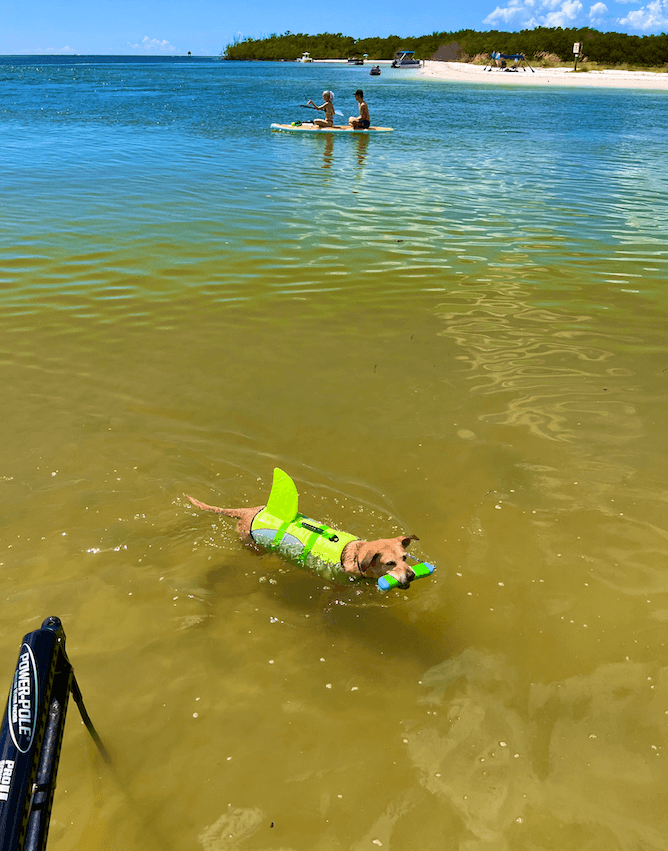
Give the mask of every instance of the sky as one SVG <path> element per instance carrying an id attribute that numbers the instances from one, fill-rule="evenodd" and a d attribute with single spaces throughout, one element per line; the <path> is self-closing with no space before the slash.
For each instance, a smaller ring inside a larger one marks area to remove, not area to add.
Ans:
<path id="1" fill-rule="evenodd" d="M 218 55 L 235 39 L 265 37 L 286 32 L 315 34 L 329 31 L 357 37 L 398 35 L 404 37 L 464 29 L 513 31 L 537 26 L 558 27 L 589 26 L 599 30 L 642 35 L 668 32 L 668 0 L 467 0 L 425 0 L 415 6 L 405 0 L 384 0 L 380 3 L 360 3 L 356 0 L 321 3 L 305 0 L 120 0 L 0 0 L 0 55 L 21 54 L 111 54 Z"/>

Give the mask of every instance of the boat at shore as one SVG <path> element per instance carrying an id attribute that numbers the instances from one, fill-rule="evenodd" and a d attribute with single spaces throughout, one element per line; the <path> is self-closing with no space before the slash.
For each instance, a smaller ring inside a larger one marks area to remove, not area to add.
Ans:
<path id="1" fill-rule="evenodd" d="M 349 125 L 335 125 L 331 127 L 324 127 L 311 123 L 294 122 L 290 124 L 272 123 L 269 128 L 273 131 L 277 131 L 297 133 L 336 134 L 340 135 L 369 134 L 393 132 L 393 128 L 387 127 L 372 126 L 366 129 L 356 129 Z"/>
<path id="2" fill-rule="evenodd" d="M 397 51 L 394 59 L 391 64 L 391 67 L 396 68 L 420 68 L 422 64 L 421 60 L 416 59 L 413 51 Z"/>
<path id="3" fill-rule="evenodd" d="M 306 63 L 310 63 L 314 61 L 313 60 L 309 52 L 304 52 L 301 57 L 296 60 L 298 62 Z"/>

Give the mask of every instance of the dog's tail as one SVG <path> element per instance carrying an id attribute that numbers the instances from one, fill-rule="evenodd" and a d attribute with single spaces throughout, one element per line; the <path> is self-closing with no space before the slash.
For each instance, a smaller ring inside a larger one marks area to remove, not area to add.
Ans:
<path id="1" fill-rule="evenodd" d="M 201 509 L 223 514 L 229 517 L 240 519 L 244 513 L 244 509 L 228 509 L 209 505 L 194 498 L 186 494 L 189 501 L 195 506 Z"/>

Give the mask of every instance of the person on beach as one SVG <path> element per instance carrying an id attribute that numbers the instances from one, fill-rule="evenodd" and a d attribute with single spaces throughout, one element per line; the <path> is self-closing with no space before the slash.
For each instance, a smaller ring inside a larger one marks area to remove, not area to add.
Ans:
<path id="1" fill-rule="evenodd" d="M 334 94 L 329 90 L 323 91 L 323 97 L 324 103 L 318 107 L 312 100 L 307 101 L 307 106 L 311 106 L 317 110 L 324 110 L 325 114 L 325 119 L 314 119 L 313 123 L 320 127 L 332 127 L 334 124 L 334 115 L 335 113 L 333 103 Z"/>
<path id="2" fill-rule="evenodd" d="M 370 126 L 370 118 L 368 106 L 364 100 L 363 90 L 359 89 L 354 94 L 354 95 L 359 105 L 359 117 L 349 117 L 349 125 L 351 125 L 353 129 L 368 129 Z"/>

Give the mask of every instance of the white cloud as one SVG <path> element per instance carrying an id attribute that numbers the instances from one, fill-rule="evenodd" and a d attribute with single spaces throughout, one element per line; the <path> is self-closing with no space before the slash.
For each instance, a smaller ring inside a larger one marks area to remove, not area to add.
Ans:
<path id="1" fill-rule="evenodd" d="M 598 0 L 586 11 L 581 0 L 508 0 L 505 6 L 498 6 L 481 22 L 491 28 L 526 29 L 537 27 L 573 27 L 589 25 L 597 26 L 607 23 L 610 28 L 623 32 L 656 33 L 668 31 L 668 0 L 650 0 L 622 17 L 612 17 L 606 3 Z M 617 3 L 638 5 L 643 0 L 616 0 Z"/>
<path id="2" fill-rule="evenodd" d="M 76 53 L 73 48 L 69 46 L 58 48 L 49 48 L 43 49 L 39 51 L 34 51 L 35 53 L 39 52 L 40 53 L 51 55 L 59 55 L 63 54 L 68 55 L 74 54 Z"/>
<path id="3" fill-rule="evenodd" d="M 128 42 L 128 46 L 134 49 L 143 50 L 147 52 L 166 53 L 173 53 L 177 50 L 165 39 L 161 40 L 144 36 L 141 43 L 137 43 L 135 44 Z"/>
<path id="4" fill-rule="evenodd" d="M 668 5 L 666 0 L 654 0 L 639 9 L 631 11 L 624 17 L 617 20 L 617 23 L 630 29 L 643 32 L 664 31 L 668 28 Z"/>
<path id="5" fill-rule="evenodd" d="M 493 26 L 499 24 L 502 20 L 506 25 L 514 18 L 518 16 L 526 15 L 534 2 L 526 2 L 526 0 L 510 0 L 509 5 L 504 8 L 498 7 L 483 20 L 483 23 Z"/>
<path id="6" fill-rule="evenodd" d="M 560 27 L 564 28 L 574 23 L 583 8 L 582 3 L 577 0 L 566 0 L 562 3 L 561 8 L 549 13 L 545 18 L 545 26 L 550 27 Z"/>
<path id="7" fill-rule="evenodd" d="M 516 26 L 523 28 L 530 28 L 538 26 L 555 27 L 565 27 L 573 24 L 582 11 L 583 6 L 580 0 L 526 0 L 511 0 L 506 7 L 498 7 L 483 20 L 484 24 L 495 26 L 502 22 L 507 25 L 512 22 Z"/>
<path id="8" fill-rule="evenodd" d="M 608 9 L 604 2 L 598 2 L 590 7 L 588 15 L 590 24 L 594 25 L 602 23 L 604 19 L 608 16 Z"/>

